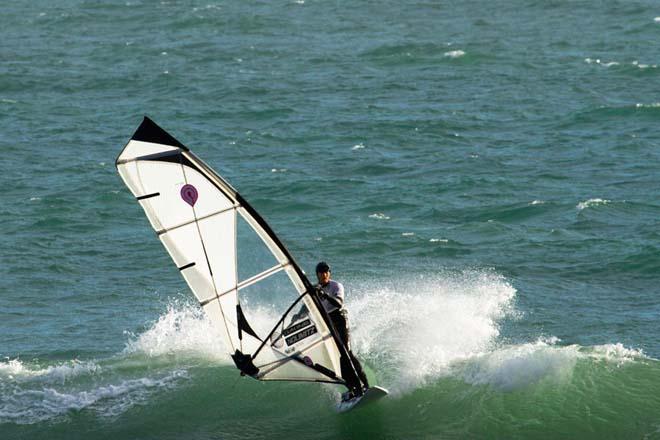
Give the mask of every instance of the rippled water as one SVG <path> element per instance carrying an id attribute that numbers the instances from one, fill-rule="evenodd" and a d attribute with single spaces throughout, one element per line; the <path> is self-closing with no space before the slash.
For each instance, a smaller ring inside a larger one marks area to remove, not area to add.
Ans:
<path id="1" fill-rule="evenodd" d="M 658 291 L 660 260 L 659 148 L 660 8 L 651 1 L 422 2 L 326 2 L 307 0 L 271 2 L 103 2 L 60 0 L 5 4 L 0 15 L 0 127 L 2 202 L 0 206 L 0 432 L 2 438 L 380 438 L 660 438 Z M 341 416 L 334 411 L 337 389 L 303 384 L 264 384 L 238 377 L 219 341 L 115 171 L 113 161 L 146 113 L 222 174 L 261 212 L 308 272 L 320 258 L 331 262 L 335 276 L 347 286 L 355 349 L 393 395 L 373 406 Z"/>

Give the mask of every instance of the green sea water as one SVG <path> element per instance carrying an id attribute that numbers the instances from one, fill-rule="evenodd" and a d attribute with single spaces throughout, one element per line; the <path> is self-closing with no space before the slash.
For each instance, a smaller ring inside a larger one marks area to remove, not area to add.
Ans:
<path id="1" fill-rule="evenodd" d="M 660 204 L 656 198 L 660 184 L 660 4 L 652 1 L 332 1 L 312 0 L 255 2 L 35 0 L 0 4 L 0 225 L 0 439 L 247 439 L 660 438 Z M 116 173 L 114 160 L 146 113 L 225 177 L 263 215 L 307 273 L 323 258 L 332 264 L 334 277 L 346 285 L 354 350 L 391 394 L 376 404 L 345 414 L 335 412 L 340 390 L 327 385 L 259 382 L 240 376 L 225 353 L 217 329 L 205 318 L 135 201 Z"/>

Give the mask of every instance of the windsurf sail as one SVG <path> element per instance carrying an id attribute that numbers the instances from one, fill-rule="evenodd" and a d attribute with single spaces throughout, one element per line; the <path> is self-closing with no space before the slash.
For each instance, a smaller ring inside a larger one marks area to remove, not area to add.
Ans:
<path id="1" fill-rule="evenodd" d="M 143 209 L 151 225 L 209 318 L 220 328 L 224 338 L 224 343 L 241 372 L 260 380 L 284 380 L 338 383 L 346 385 L 355 380 L 341 376 L 343 362 L 344 376 L 355 375 L 347 352 L 321 303 L 317 292 L 285 247 L 265 221 L 230 184 L 197 157 L 185 146 L 146 117 L 116 160 L 116 167 L 121 177 Z"/>

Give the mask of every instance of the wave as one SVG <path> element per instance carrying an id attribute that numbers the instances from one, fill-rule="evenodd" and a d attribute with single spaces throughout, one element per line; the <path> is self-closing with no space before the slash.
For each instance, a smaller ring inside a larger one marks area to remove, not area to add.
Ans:
<path id="1" fill-rule="evenodd" d="M 501 390 L 509 391 L 535 383 L 544 378 L 551 378 L 557 380 L 561 380 L 569 375 L 575 365 L 577 358 L 577 347 L 573 346 L 560 349 L 554 349 L 553 344 L 541 339 L 537 342 L 503 347 L 488 353 L 474 357 L 459 368 L 456 374 L 470 384 L 489 384 Z"/>
<path id="2" fill-rule="evenodd" d="M 582 347 L 578 345 L 558 346 L 559 339 L 555 337 L 542 338 L 532 343 L 504 346 L 485 354 L 476 356 L 456 369 L 455 374 L 462 378 L 469 384 L 487 384 L 503 391 L 510 391 L 536 384 L 541 381 L 566 382 L 571 379 L 575 366 L 579 360 L 589 360 L 604 361 L 612 365 L 618 366 L 635 361 L 649 359 L 639 350 L 627 348 L 620 343 L 603 345 L 591 347 Z"/>
<path id="3" fill-rule="evenodd" d="M 29 380 L 50 383 L 63 383 L 78 376 L 95 374 L 101 370 L 100 365 L 92 361 L 80 361 L 76 359 L 43 368 L 36 364 L 31 365 L 25 363 L 19 359 L 9 359 L 4 362 L 0 362 L 0 380 L 7 379 L 18 381 L 25 381 Z"/>
<path id="4" fill-rule="evenodd" d="M 621 66 L 625 68 L 632 68 L 640 70 L 651 69 L 657 69 L 659 65 L 653 64 L 641 63 L 637 60 L 627 63 L 623 63 L 615 61 L 608 61 L 602 60 L 598 58 L 585 58 L 585 62 L 588 64 L 592 64 L 599 65 L 605 67 Z"/>
<path id="5" fill-rule="evenodd" d="M 389 220 L 390 218 L 390 217 L 383 213 L 376 213 L 369 215 L 369 217 L 370 218 L 381 220 Z"/>
<path id="6" fill-rule="evenodd" d="M 502 337 L 501 327 L 509 320 L 520 320 L 525 317 L 515 308 L 516 290 L 506 278 L 491 270 L 467 270 L 393 280 L 346 280 L 351 287 L 347 299 L 354 352 L 375 374 L 377 383 L 389 389 L 392 395 L 378 408 L 385 413 L 408 414 L 427 434 L 437 428 L 437 423 L 425 425 L 419 407 L 445 412 L 456 402 L 475 407 L 478 413 L 495 412 L 497 417 L 509 417 L 515 406 L 501 408 L 495 402 L 514 398 L 531 405 L 540 394 L 552 408 L 560 406 L 562 401 L 578 395 L 597 408 L 603 398 L 613 401 L 630 387 L 641 395 L 628 398 L 628 403 L 635 408 L 645 405 L 651 392 L 655 393 L 652 380 L 660 371 L 660 362 L 639 351 L 616 342 L 586 347 L 575 344 L 563 345 L 557 337 L 540 337 L 528 342 L 509 342 Z M 217 406 L 231 407 L 234 414 L 252 410 L 256 404 L 265 413 L 280 414 L 283 410 L 304 417 L 316 410 L 326 418 L 341 390 L 334 386 L 314 386 L 307 384 L 261 384 L 249 378 L 237 383 L 240 377 L 231 364 L 218 330 L 192 301 L 172 300 L 163 314 L 138 334 L 128 333 L 124 349 L 108 359 L 72 360 L 44 365 L 37 361 L 10 359 L 0 362 L 0 424 L 31 425 L 43 422 L 70 423 L 82 412 L 97 419 L 135 413 L 133 407 L 146 405 L 167 415 L 160 405 L 196 408 L 190 419 L 214 418 Z M 273 320 L 269 310 L 265 308 L 254 315 L 257 332 Z M 598 394 L 592 401 L 588 394 L 595 388 Z M 199 402 L 218 402 L 201 408 Z M 303 401 L 317 402 L 311 407 Z"/>
<path id="7" fill-rule="evenodd" d="M 123 413 L 136 405 L 149 402 L 152 395 L 176 387 L 181 380 L 189 378 L 189 368 L 205 363 L 220 365 L 229 363 L 219 332 L 198 307 L 187 301 L 172 300 L 164 313 L 143 332 L 136 335 L 128 332 L 124 350 L 109 358 L 93 360 L 74 359 L 45 365 L 39 360 L 8 359 L 0 362 L 0 423 L 33 424 L 50 420 L 68 420 L 70 415 L 89 410 L 102 417 L 115 416 Z"/>
<path id="8" fill-rule="evenodd" d="M 443 54 L 446 50 L 447 45 L 432 43 L 399 43 L 397 44 L 384 44 L 362 52 L 362 57 L 373 58 L 378 58 L 396 56 L 402 56 L 423 55 L 421 54 L 432 55 Z"/>
<path id="9" fill-rule="evenodd" d="M 593 198 L 579 203 L 576 206 L 576 208 L 581 211 L 587 208 L 603 205 L 605 205 L 611 203 L 611 200 L 609 200 L 598 198 Z"/>
<path id="10" fill-rule="evenodd" d="M 647 119 L 651 119 L 655 120 L 660 110 L 660 106 L 656 106 L 655 103 L 642 103 L 638 102 L 627 105 L 617 106 L 606 106 L 602 105 L 598 107 L 587 108 L 583 110 L 571 113 L 567 117 L 562 119 L 556 126 L 558 128 L 575 128 L 585 124 L 602 124 L 609 121 L 620 122 L 626 118 L 641 121 Z"/>
<path id="11" fill-rule="evenodd" d="M 129 355 L 141 354 L 150 357 L 155 357 L 171 355 L 205 358 L 220 362 L 227 361 L 225 353 L 227 352 L 220 329 L 211 322 L 199 307 L 188 301 L 173 300 L 168 304 L 167 309 L 147 330 L 140 334 L 127 333 L 129 339 L 122 354 Z"/>
<path id="12" fill-rule="evenodd" d="M 99 415 L 104 417 L 115 416 L 124 412 L 135 405 L 147 402 L 151 393 L 172 386 L 179 378 L 187 376 L 185 371 L 176 370 L 157 378 L 149 377 L 121 380 L 116 383 L 111 383 L 80 390 L 73 389 L 69 390 L 50 386 L 39 388 L 24 388 L 5 384 L 1 387 L 3 392 L 0 398 L 0 423 L 31 424 L 62 417 L 73 411 L 78 412 L 87 409 L 92 409 Z"/>
<path id="13" fill-rule="evenodd" d="M 492 220 L 500 222 L 509 223 L 521 222 L 525 220 L 543 215 L 557 207 L 556 203 L 539 200 L 535 200 L 531 202 L 522 202 L 499 205 L 495 205 L 445 210 L 440 210 L 436 208 L 432 208 L 420 215 L 421 219 L 426 220 L 447 221 L 451 219 L 462 223 L 480 221 L 488 221 Z"/>
<path id="14" fill-rule="evenodd" d="M 445 57 L 454 58 L 459 58 L 464 56 L 465 54 L 466 53 L 462 50 L 454 50 L 446 52 L 443 54 Z"/>
<path id="15" fill-rule="evenodd" d="M 449 373 L 451 364 L 486 351 L 499 335 L 499 323 L 504 317 L 516 315 L 512 305 L 516 290 L 499 275 L 488 272 L 469 271 L 458 274 L 408 280 L 399 285 L 382 286 L 375 289 L 368 284 L 354 288 L 358 293 L 356 298 L 349 298 L 347 302 L 351 318 L 352 340 L 358 354 L 366 359 L 369 364 L 377 366 L 378 373 L 382 375 L 382 383 L 396 393 L 406 393 L 424 385 L 428 380 Z"/>
<path id="16" fill-rule="evenodd" d="M 452 43 L 446 43 L 442 44 L 434 43 L 400 43 L 398 44 L 384 44 L 367 50 L 360 53 L 360 57 L 366 61 L 378 64 L 389 65 L 399 65 L 420 63 L 434 63 L 447 62 L 460 59 L 472 61 L 487 57 L 481 54 L 468 53 L 462 49 L 454 49 Z"/>

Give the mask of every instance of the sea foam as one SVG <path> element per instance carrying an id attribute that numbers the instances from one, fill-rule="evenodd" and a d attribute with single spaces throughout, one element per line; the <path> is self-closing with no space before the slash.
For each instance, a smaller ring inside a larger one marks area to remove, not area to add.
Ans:
<path id="1" fill-rule="evenodd" d="M 381 220 L 389 220 L 390 218 L 390 217 L 383 213 L 376 213 L 369 215 L 369 217 L 370 218 Z"/>
<path id="2" fill-rule="evenodd" d="M 37 365 L 26 364 L 19 359 L 8 359 L 0 364 L 0 380 L 5 379 L 21 382 L 37 380 L 41 382 L 52 383 L 62 383 L 68 380 L 79 376 L 95 374 L 101 370 L 101 367 L 96 363 L 92 361 L 86 361 L 72 360 L 44 367 Z"/>
<path id="3" fill-rule="evenodd" d="M 356 352 L 374 366 L 382 378 L 382 384 L 395 393 L 405 393 L 424 385 L 429 380 L 449 374 L 453 363 L 486 353 L 499 335 L 499 320 L 513 313 L 512 304 L 516 290 L 499 275 L 488 272 L 465 272 L 461 274 L 409 280 L 395 285 L 383 286 L 381 281 L 376 288 L 369 285 L 355 287 L 347 298 L 352 330 L 352 339 Z"/>
<path id="4" fill-rule="evenodd" d="M 499 321 L 507 316 L 518 316 L 512 306 L 516 291 L 502 276 L 490 272 L 468 271 L 458 274 L 410 279 L 373 288 L 372 283 L 359 282 L 350 287 L 347 302 L 354 351 L 377 371 L 382 384 L 395 393 L 411 391 L 438 377 L 449 374 L 454 363 L 488 353 L 499 335 Z M 142 354 L 152 357 L 165 355 L 196 356 L 208 357 L 219 363 L 231 363 L 220 332 L 198 307 L 191 303 L 174 301 L 160 317 L 139 335 L 131 335 L 123 354 Z M 266 306 L 251 309 L 250 323 L 258 333 L 267 332 L 278 317 Z"/>
<path id="5" fill-rule="evenodd" d="M 621 343 L 600 345 L 589 347 L 583 347 L 575 344 L 563 346 L 557 344 L 561 341 L 555 337 L 540 338 L 535 342 L 531 343 L 503 346 L 483 355 L 476 356 L 456 369 L 456 374 L 464 379 L 467 383 L 483 385 L 487 384 L 502 391 L 510 391 L 548 380 L 558 383 L 564 383 L 571 379 L 576 364 L 581 360 L 595 360 L 605 362 L 617 367 L 643 359 L 648 359 L 641 350 L 624 347 Z"/>
<path id="6" fill-rule="evenodd" d="M 166 311 L 144 332 L 137 335 L 128 332 L 130 338 L 124 350 L 124 354 L 142 354 L 152 357 L 177 354 L 198 356 L 210 358 L 220 361 L 227 360 L 226 354 L 228 351 L 223 343 L 224 339 L 219 327 L 214 324 L 204 313 L 202 309 L 190 303 L 174 300 L 168 306 Z"/>
<path id="7" fill-rule="evenodd" d="M 594 198 L 577 204 L 576 207 L 580 211 L 590 207 L 611 203 L 611 201 L 609 200 L 598 198 Z"/>
<path id="8" fill-rule="evenodd" d="M 589 64 L 597 64 L 606 67 L 616 66 L 620 64 L 619 62 L 613 61 L 608 61 L 610 62 L 600 60 L 600 59 L 585 58 L 585 62 Z"/>
<path id="9" fill-rule="evenodd" d="M 376 371 L 379 383 L 389 389 L 395 396 L 408 393 L 448 377 L 457 378 L 471 385 L 487 385 L 504 392 L 514 390 L 544 381 L 563 382 L 570 380 L 576 364 L 581 360 L 598 360 L 618 366 L 645 357 L 643 352 L 617 343 L 585 347 L 577 345 L 561 345 L 557 337 L 538 337 L 535 341 L 512 344 L 503 342 L 500 337 L 500 326 L 507 319 L 521 319 L 522 315 L 515 308 L 516 289 L 503 277 L 489 271 L 467 271 L 459 274 L 410 279 L 393 284 L 379 280 L 375 289 L 371 283 L 353 286 L 347 298 L 354 352 Z"/>
<path id="10" fill-rule="evenodd" d="M 449 51 L 444 53 L 445 58 L 446 57 L 453 58 L 459 58 L 464 56 L 465 54 L 465 52 L 461 50 L 452 50 L 454 51 Z"/>
<path id="11" fill-rule="evenodd" d="M 476 356 L 457 368 L 456 374 L 471 384 L 487 384 L 503 391 L 509 391 L 539 382 L 541 380 L 551 380 L 561 382 L 570 378 L 574 367 L 580 355 L 578 346 L 555 347 L 553 339 L 541 338 L 535 342 L 500 347 L 482 355 Z"/>
<path id="12" fill-rule="evenodd" d="M 175 370 L 161 377 L 145 377 L 134 379 L 122 380 L 115 384 L 110 383 L 83 390 L 65 390 L 47 386 L 39 388 L 18 386 L 17 384 L 7 384 L 2 388 L 7 392 L 0 396 L 0 423 L 10 422 L 18 424 L 31 424 L 64 416 L 71 411 L 80 411 L 86 409 L 92 409 L 100 416 L 114 416 L 122 413 L 136 404 L 143 404 L 154 391 L 174 386 L 177 380 L 186 376 L 186 372 L 182 370 Z"/>

